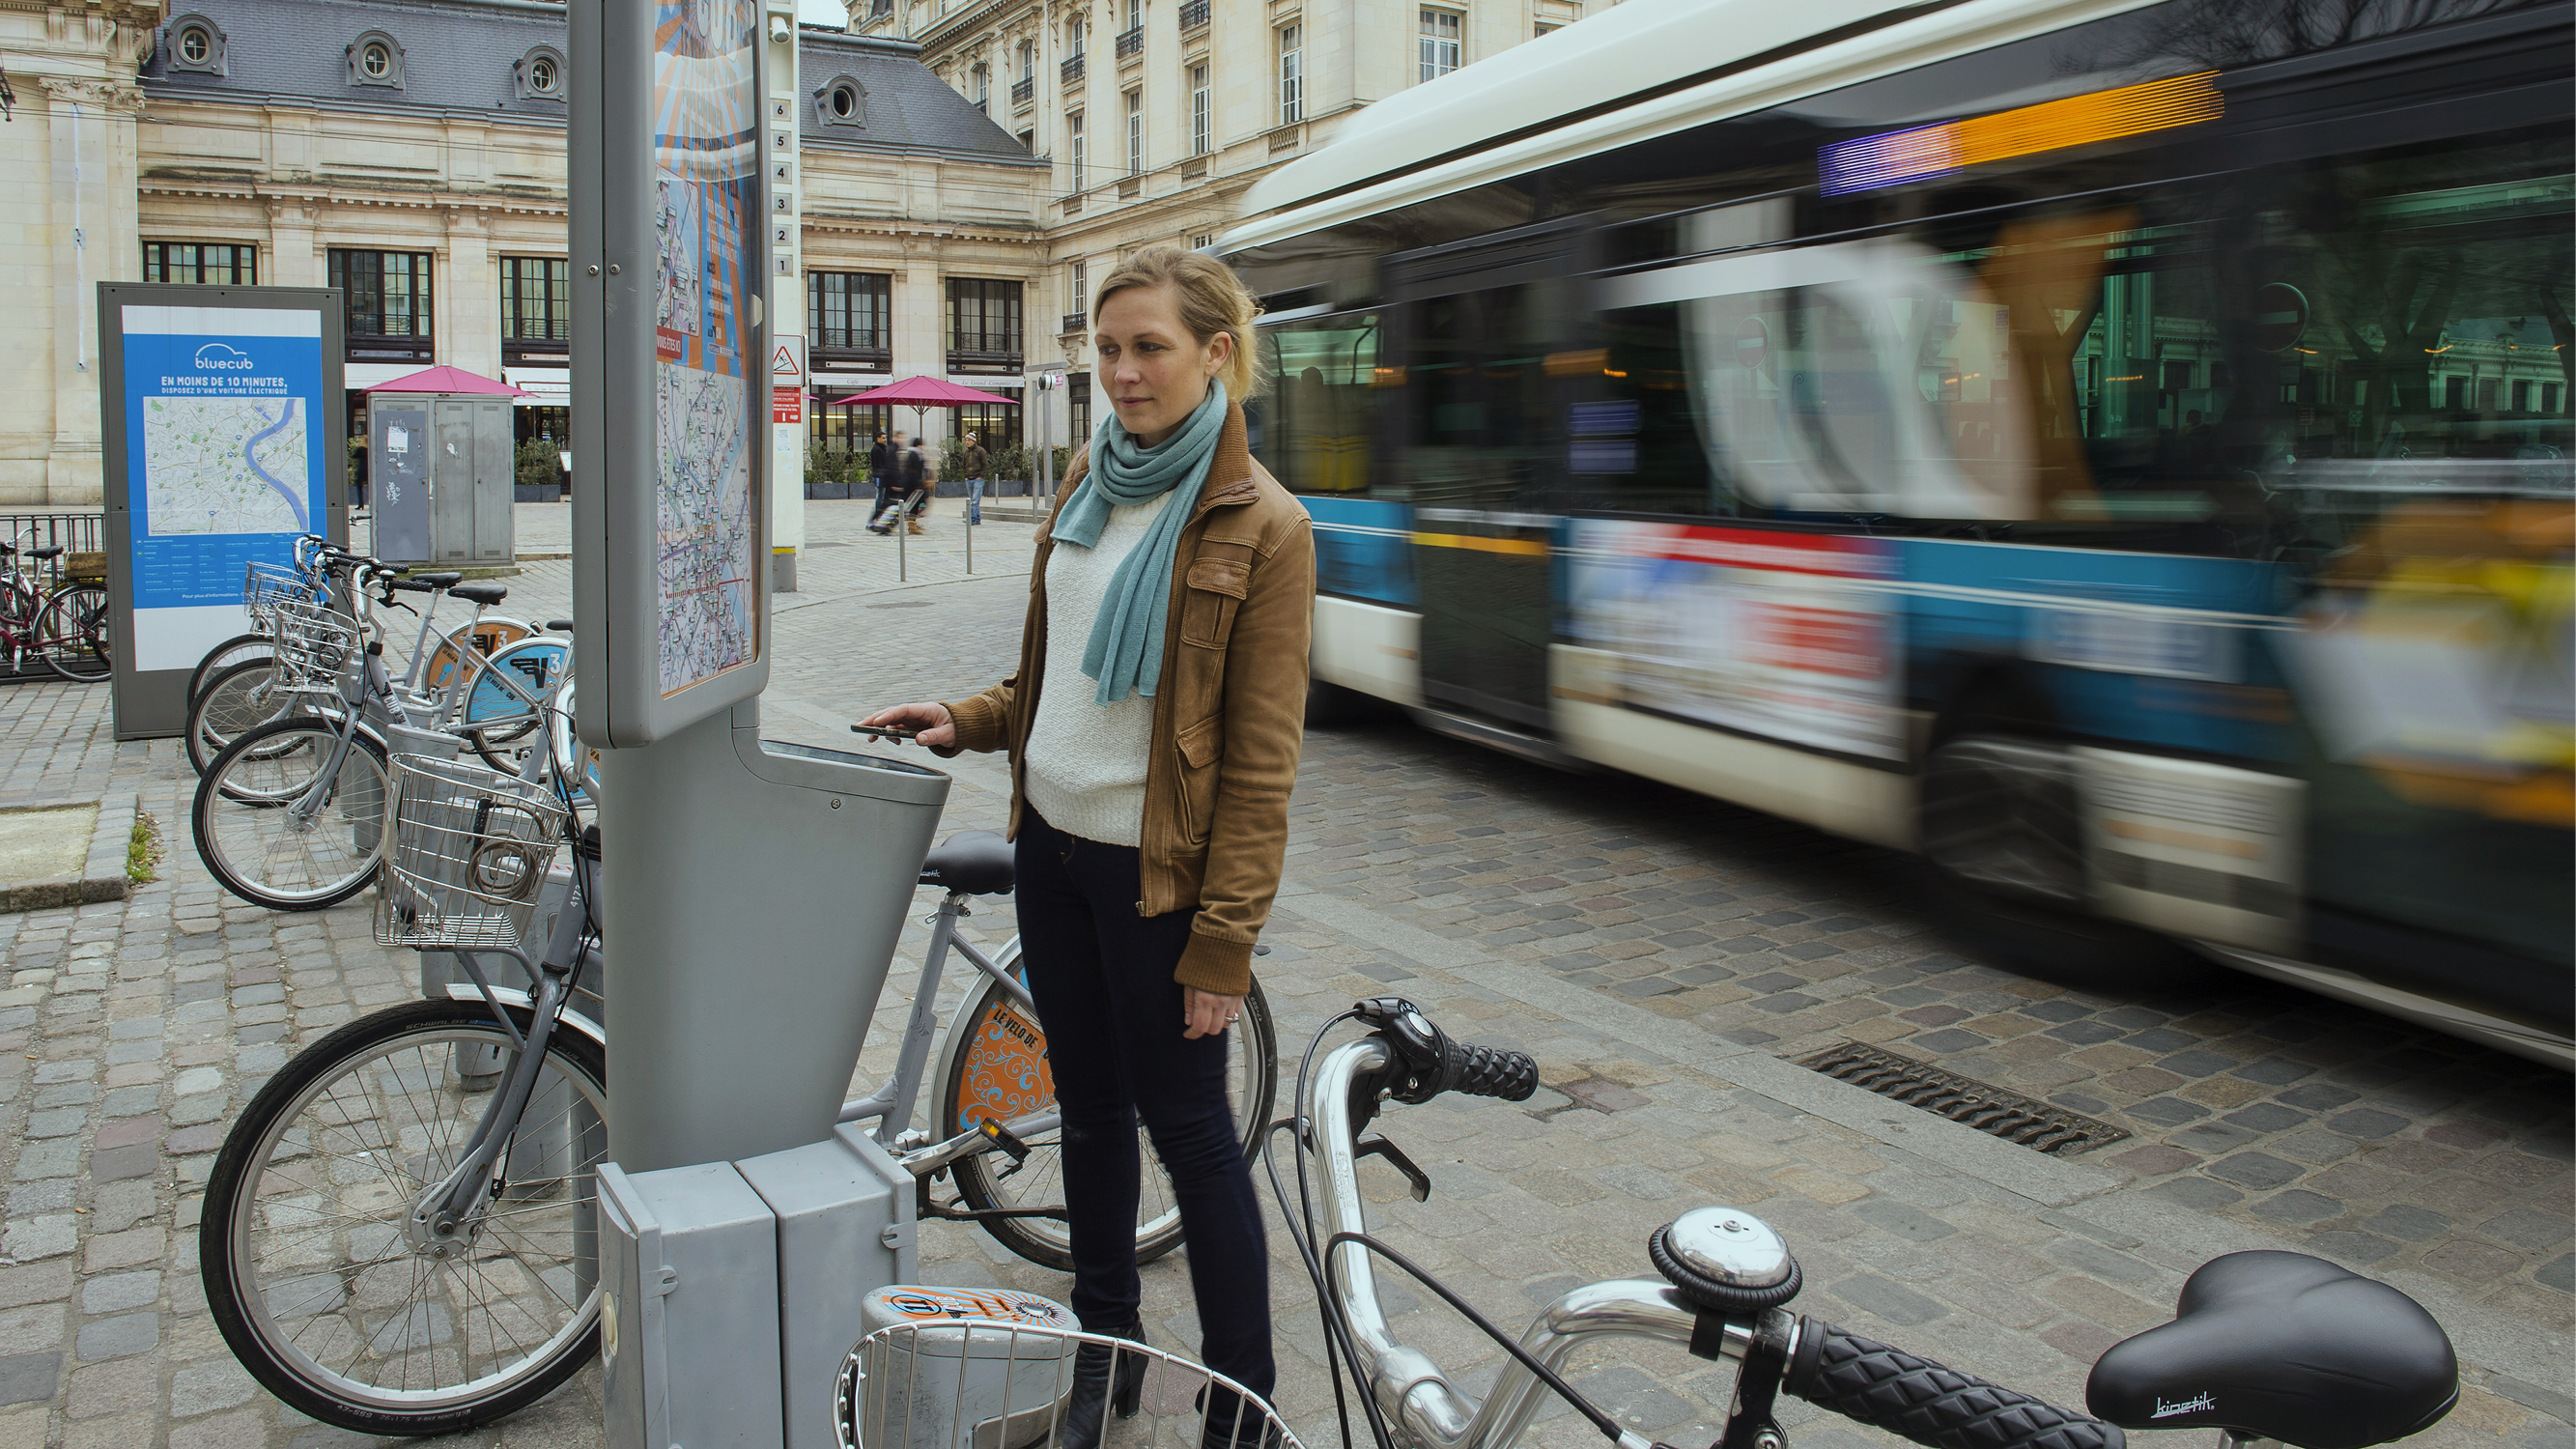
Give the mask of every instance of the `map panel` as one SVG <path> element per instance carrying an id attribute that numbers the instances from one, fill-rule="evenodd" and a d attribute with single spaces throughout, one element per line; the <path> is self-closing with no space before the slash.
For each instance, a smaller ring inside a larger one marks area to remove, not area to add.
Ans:
<path id="1" fill-rule="evenodd" d="M 297 533 L 307 531 L 306 500 L 308 400 L 294 397 L 151 397 L 143 400 L 144 488 L 148 534 L 154 537 Z"/>
<path id="2" fill-rule="evenodd" d="M 656 6 L 654 73 L 656 277 L 655 281 L 658 684 L 665 699 L 758 658 L 758 500 L 753 482 L 752 431 L 767 418 L 751 408 L 754 382 L 747 353 L 756 270 L 745 265 L 759 183 L 757 60 L 759 8 L 739 0 L 661 0 Z"/>

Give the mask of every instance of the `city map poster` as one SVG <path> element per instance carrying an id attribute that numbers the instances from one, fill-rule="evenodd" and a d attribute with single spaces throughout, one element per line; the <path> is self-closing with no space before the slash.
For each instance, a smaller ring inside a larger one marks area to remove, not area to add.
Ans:
<path id="1" fill-rule="evenodd" d="M 656 249 L 655 372 L 658 684 L 665 699 L 758 658 L 756 574 L 759 517 L 753 484 L 753 447 L 765 438 L 767 415 L 752 406 L 757 388 L 765 399 L 766 377 L 754 377 L 752 301 L 760 280 L 746 250 L 757 236 L 760 114 L 757 80 L 760 8 L 749 0 L 666 0 L 656 6 L 653 71 Z"/>
<path id="2" fill-rule="evenodd" d="M 1885 540 L 1819 533 L 1580 519 L 1569 522 L 1569 628 L 1578 643 L 1617 654 L 1621 701 L 1631 707 L 1805 746 L 1875 759 L 1902 759 L 1900 621 L 1895 611 L 1898 556 Z"/>
<path id="3" fill-rule="evenodd" d="M 245 567 L 253 561 L 292 564 L 295 539 L 326 519 L 328 420 L 315 414 L 323 399 L 322 319 L 319 310 L 126 304 L 121 307 L 134 670 L 192 669 L 214 645 L 249 628 L 241 602 Z"/>

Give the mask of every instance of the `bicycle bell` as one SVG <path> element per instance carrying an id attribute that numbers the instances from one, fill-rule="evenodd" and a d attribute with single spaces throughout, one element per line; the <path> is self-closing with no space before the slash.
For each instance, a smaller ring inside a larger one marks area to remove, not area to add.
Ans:
<path id="1" fill-rule="evenodd" d="M 1780 1236 L 1763 1220 L 1740 1209 L 1709 1205 L 1687 1212 L 1649 1237 L 1649 1255 L 1656 1268 L 1693 1304 L 1713 1312 L 1736 1313 L 1766 1309 L 1790 1301 L 1802 1286 L 1802 1272 Z"/>

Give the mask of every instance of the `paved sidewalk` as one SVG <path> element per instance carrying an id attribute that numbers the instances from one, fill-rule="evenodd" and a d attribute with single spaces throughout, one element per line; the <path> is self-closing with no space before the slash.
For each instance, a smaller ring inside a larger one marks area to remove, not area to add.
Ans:
<path id="1" fill-rule="evenodd" d="M 1803 1043 L 1899 1020 L 1899 1048 L 1955 1027 L 1988 1044 L 2042 1037 L 2067 1048 L 2022 1059 L 1938 1040 L 1919 1050 L 1992 1061 L 1996 1075 L 2101 1047 L 2046 1034 L 2069 1021 L 2106 1022 L 2117 1038 L 2182 1031 L 2199 1042 L 2020 1090 L 2097 1090 L 2109 1113 L 2164 1099 L 2219 1109 L 2190 1083 L 2256 1082 L 2269 1102 L 2298 1085 L 2260 1083 L 2231 1063 L 2191 1077 L 2162 1062 L 2193 1049 L 2302 1064 L 2301 1084 L 2381 1063 L 2402 1085 L 2444 1072 L 2497 1069 L 2300 999 L 2231 1027 L 2238 1000 L 2145 1008 L 2039 987 L 1965 959 L 1924 935 L 1893 889 L 1865 890 L 1876 855 L 1620 781 L 1563 780 L 1392 726 L 1314 733 L 1298 801 L 1290 871 L 1261 971 L 1293 1060 L 1316 1023 L 1360 994 L 1407 993 L 1460 1035 L 1533 1051 L 1549 1087 L 1527 1105 L 1446 1101 L 1381 1119 L 1437 1185 L 1419 1206 L 1380 1163 L 1363 1168 L 1390 1238 L 1511 1327 L 1575 1281 L 1646 1274 L 1645 1233 L 1689 1205 L 1716 1200 L 1750 1208 L 1784 1231 L 1807 1269 L 1806 1311 L 2065 1402 L 2080 1402 L 2085 1365 L 2109 1342 L 2163 1320 L 2189 1267 L 2239 1246 L 2331 1247 L 2294 1219 L 2259 1211 L 2283 1191 L 2205 1202 L 2162 1184 L 2225 1178 L 2102 1156 L 2061 1163 L 1810 1074 L 1779 1059 Z M 196 1279 L 196 1194 L 230 1115 L 302 1040 L 413 993 L 413 961 L 369 940 L 366 899 L 310 916 L 275 915 L 228 901 L 204 874 L 185 835 L 192 776 L 172 743 L 113 744 L 103 689 L 31 684 L 0 689 L 0 796 L 135 790 L 166 837 L 161 879 L 126 902 L 0 918 L 0 1157 L 11 1169 L 0 1246 L 0 1448 L 320 1446 L 365 1442 L 299 1419 L 234 1367 L 211 1326 Z M 2500 1189 L 2485 1212 L 2462 1210 L 2379 1271 L 2424 1298 L 2459 1341 L 2470 1386 L 2458 1411 L 2418 1445 L 2570 1446 L 2565 1290 L 2546 1276 L 2567 1220 L 2564 1115 L 2561 1077 L 2464 1090 L 2375 1138 L 2327 1122 L 2305 1129 L 2356 1142 L 2337 1165 L 2397 1173 L 2400 1148 L 2434 1181 Z M 906 585 L 858 505 L 813 503 L 804 590 L 781 600 L 766 720 L 775 736 L 849 749 L 846 724 L 872 705 L 978 687 L 1009 669 L 1025 587 L 1026 525 L 986 526 L 968 580 L 952 519 L 938 519 Z M 1676 1350 L 1626 1344 L 1577 1356 L 1574 1377 L 1640 1430 L 1686 1447 L 1712 1432 L 1727 1375 Z M 1272 1246 L 1285 1408 L 1310 1446 L 1335 1442 L 1309 1288 L 1274 1220 Z M 922 1231 L 924 1276 L 1065 1295 L 1065 1279 L 1005 1255 L 979 1229 L 934 1223 Z M 550 1448 L 598 1443 L 596 1378 L 587 1372 L 552 1402 L 459 1443 Z M 1426 1294 L 1389 1286 L 1400 1332 L 1480 1390 L 1500 1359 Z M 947 829 L 999 827 L 1007 783 L 994 760 L 959 760 Z M 1178 1256 L 1147 1270 L 1148 1314 L 1157 1343 L 1195 1348 L 1184 1264 Z M 511 580 L 510 611 L 539 616 L 569 607 L 569 564 L 547 561 Z M 2514 1230 L 2534 1240 L 2499 1277 L 2445 1271 L 2422 1243 L 2497 1247 Z M 1800 1449 L 1896 1442 L 1788 1407 Z M 1532 1436 L 1547 1447 L 1595 1441 L 1589 1427 L 1558 1410 Z M 908 1003 L 899 961 L 870 1041 L 883 1044 Z M 2112 1101 L 2108 1078 L 2143 1069 L 2178 1078 Z M 2303 1014 L 2329 1026 L 2294 1042 L 2260 1035 Z M 2430 1070 L 2385 1061 L 2399 1041 L 2443 1058 Z M 1007 901 L 970 923 L 987 940 L 1010 931 Z M 1909 989 L 1966 1014 L 1926 1025 Z M 1757 934 L 1768 944 L 1730 956 L 1704 947 Z M 2379 1099 L 2391 1085 L 2355 1079 L 2338 1089 Z M 2264 1155 L 2325 1173 L 2285 1145 Z M 1620 989 L 1651 976 L 1677 991 Z"/>

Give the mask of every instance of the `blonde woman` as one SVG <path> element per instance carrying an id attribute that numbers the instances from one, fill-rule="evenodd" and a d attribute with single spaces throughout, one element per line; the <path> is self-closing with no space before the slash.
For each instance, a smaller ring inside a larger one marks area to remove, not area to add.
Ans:
<path id="1" fill-rule="evenodd" d="M 1242 402 L 1258 385 L 1252 299 L 1222 262 L 1168 245 L 1143 249 L 1102 283 L 1093 307 L 1098 378 L 1112 405 L 1037 542 L 1019 666 L 1010 678 L 968 699 L 885 708 L 867 723 L 908 725 L 938 752 L 1009 751 L 1017 904 L 1028 976 L 1046 1035 L 1060 1110 L 1076 1311 L 1087 1330 L 1143 1341 L 1133 1228 L 1139 1189 L 1136 1120 L 1150 1133 L 1181 1210 L 1206 1364 L 1267 1398 L 1274 1386 L 1265 1233 L 1225 1090 L 1226 1034 L 1248 990 L 1253 946 L 1277 891 L 1301 738 L 1315 567 L 1307 514 L 1249 455 Z M 1063 1426 L 1070 1449 L 1096 1449 L 1108 1411 L 1135 1412 L 1142 1364 L 1085 1349 Z M 1232 1408 L 1210 1404 L 1208 1444 L 1229 1446 Z"/>

